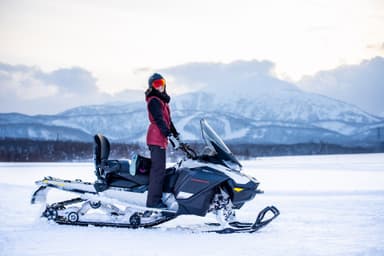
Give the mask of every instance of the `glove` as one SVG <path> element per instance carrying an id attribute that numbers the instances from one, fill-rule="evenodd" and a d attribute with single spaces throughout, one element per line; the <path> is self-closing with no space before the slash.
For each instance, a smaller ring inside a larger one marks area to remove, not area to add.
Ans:
<path id="1" fill-rule="evenodd" d="M 178 136 L 175 137 L 174 135 L 170 135 L 168 138 L 174 149 L 178 149 L 180 146 L 180 137 Z"/>

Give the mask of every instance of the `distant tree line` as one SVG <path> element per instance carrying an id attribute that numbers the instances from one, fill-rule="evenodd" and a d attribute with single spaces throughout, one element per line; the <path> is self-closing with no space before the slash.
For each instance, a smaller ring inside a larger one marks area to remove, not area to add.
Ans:
<path id="1" fill-rule="evenodd" d="M 93 143 L 69 141 L 51 141 L 20 139 L 0 139 L 0 162 L 48 162 L 83 161 L 93 161 Z M 248 159 L 263 156 L 309 155 L 328 154 L 374 153 L 380 152 L 384 152 L 384 143 L 376 145 L 363 147 L 364 146 L 346 146 L 324 143 L 301 143 L 303 144 L 282 145 L 273 145 L 267 144 L 263 145 L 255 144 L 229 144 L 228 146 L 236 156 L 242 159 Z M 146 146 L 137 144 L 111 143 L 110 159 L 130 159 L 132 151 L 148 157 L 149 153 Z M 168 157 L 170 161 L 175 161 L 182 156 L 181 152 L 168 149 Z M 191 147 L 200 153 L 203 148 L 203 145 L 191 143 Z"/>
<path id="2" fill-rule="evenodd" d="M 234 154 L 244 157 L 245 159 L 260 156 L 278 156 L 301 155 L 313 155 L 336 154 L 343 154 L 366 153 L 375 153 L 384 152 L 384 143 L 364 147 L 362 146 L 350 146 L 333 144 L 325 143 L 300 143 L 296 144 L 257 144 L 259 145 L 251 144 L 242 144 L 228 145 Z"/>
<path id="3" fill-rule="evenodd" d="M 47 162 L 70 161 L 93 161 L 93 143 L 69 141 L 46 141 L 40 140 L 18 139 L 0 139 L 0 161 L 7 162 Z M 138 144 L 129 144 L 117 143 L 112 145 L 110 155 L 110 159 L 125 158 L 125 159 L 130 157 L 130 152 L 140 152 L 141 148 Z"/>

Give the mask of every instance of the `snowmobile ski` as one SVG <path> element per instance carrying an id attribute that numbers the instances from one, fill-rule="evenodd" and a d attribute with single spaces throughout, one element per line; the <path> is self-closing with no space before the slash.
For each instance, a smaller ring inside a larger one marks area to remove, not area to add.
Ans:
<path id="1" fill-rule="evenodd" d="M 259 230 L 267 225 L 273 220 L 280 215 L 280 211 L 274 206 L 267 206 L 269 207 L 265 207 L 262 211 L 260 211 L 254 223 L 243 222 L 239 222 L 237 221 L 228 223 L 229 227 L 226 227 L 222 229 L 214 230 L 209 230 L 205 232 L 212 233 L 224 234 L 241 233 L 253 233 Z M 220 224 L 218 223 L 208 223 L 209 226 L 220 226 Z M 265 216 L 271 212 L 272 216 L 265 220 Z"/>

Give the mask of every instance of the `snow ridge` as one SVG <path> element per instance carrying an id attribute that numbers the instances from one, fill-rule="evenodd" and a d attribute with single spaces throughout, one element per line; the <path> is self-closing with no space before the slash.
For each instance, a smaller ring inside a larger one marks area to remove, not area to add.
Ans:
<path id="1" fill-rule="evenodd" d="M 352 105 L 317 94 L 303 92 L 296 88 L 286 87 L 282 89 L 261 90 L 256 92 L 247 93 L 247 88 L 236 87 L 215 93 L 210 89 L 173 97 L 171 103 L 172 115 L 175 125 L 185 140 L 199 140 L 201 136 L 199 120 L 205 117 L 210 123 L 225 140 L 240 143 L 286 143 L 327 142 L 339 144 L 350 143 L 373 143 L 379 141 L 384 141 L 384 119 L 371 115 Z M 0 137 L 52 139 L 75 140 L 89 141 L 92 135 L 96 133 L 103 133 L 112 140 L 145 143 L 145 135 L 148 124 L 145 101 L 122 104 L 111 104 L 77 107 L 56 115 L 48 115 L 30 116 L 14 113 L 0 114 Z"/>

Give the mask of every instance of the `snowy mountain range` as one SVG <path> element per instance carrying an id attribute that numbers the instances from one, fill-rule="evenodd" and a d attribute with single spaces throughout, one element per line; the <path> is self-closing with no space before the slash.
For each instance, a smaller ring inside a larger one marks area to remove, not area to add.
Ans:
<path id="1" fill-rule="evenodd" d="M 200 140 L 200 133 L 199 120 L 204 117 L 226 141 L 234 143 L 279 143 L 290 144 L 295 143 L 322 142 L 361 145 L 375 143 L 384 141 L 384 119 L 365 112 L 350 104 L 317 94 L 305 92 L 294 85 L 271 77 L 250 75 L 236 86 L 229 86 L 221 81 L 217 84 L 211 83 L 199 91 L 173 97 L 171 101 L 172 117 L 176 127 L 182 135 L 183 140 Z M 99 105 L 77 107 L 55 115 L 43 115 L 31 116 L 14 113 L 0 114 L 0 137 L 87 141 L 92 141 L 92 134 L 102 133 L 114 141 L 145 143 L 145 138 L 148 121 L 145 102 L 142 100 L 137 102 Z M 268 84 L 267 88 L 261 85 Z"/>

